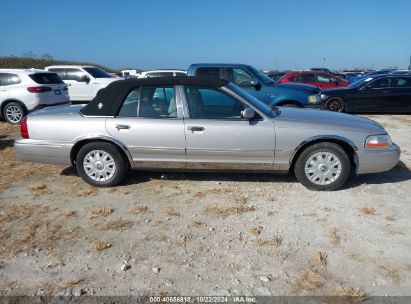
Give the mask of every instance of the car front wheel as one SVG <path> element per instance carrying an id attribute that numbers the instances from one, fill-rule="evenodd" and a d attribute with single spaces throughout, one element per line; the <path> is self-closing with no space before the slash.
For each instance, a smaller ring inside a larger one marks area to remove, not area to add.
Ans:
<path id="1" fill-rule="evenodd" d="M 325 103 L 325 109 L 330 111 L 339 112 L 344 112 L 344 107 L 345 109 L 344 102 L 341 98 L 329 98 Z"/>
<path id="2" fill-rule="evenodd" d="M 299 156 L 294 167 L 294 172 L 299 182 L 309 189 L 319 191 L 329 191 L 336 190 L 343 186 L 349 177 L 351 170 L 351 162 L 346 152 L 338 145 L 333 143 L 323 142 L 307 147 Z"/>
<path id="3" fill-rule="evenodd" d="M 99 187 L 110 187 L 119 184 L 125 177 L 127 175 L 128 167 L 117 147 L 111 144 L 103 142 L 98 142 L 94 143 L 89 143 L 83 146 L 79 151 L 76 158 L 76 163 L 77 171 L 84 181 L 91 185 Z"/>

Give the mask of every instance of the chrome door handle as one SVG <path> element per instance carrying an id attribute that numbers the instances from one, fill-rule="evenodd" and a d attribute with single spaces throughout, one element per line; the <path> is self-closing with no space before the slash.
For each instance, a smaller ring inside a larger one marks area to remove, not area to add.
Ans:
<path id="1" fill-rule="evenodd" d="M 130 129 L 130 126 L 128 125 L 118 124 L 114 126 L 116 127 L 115 128 L 119 129 L 117 130 L 124 129 Z"/>
<path id="2" fill-rule="evenodd" d="M 187 129 L 193 132 L 198 131 L 204 131 L 205 129 L 204 127 L 200 126 L 188 126 Z"/>

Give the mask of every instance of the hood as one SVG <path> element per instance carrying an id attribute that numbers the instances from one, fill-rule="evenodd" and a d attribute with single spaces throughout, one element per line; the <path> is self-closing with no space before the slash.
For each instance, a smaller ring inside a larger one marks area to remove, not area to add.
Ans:
<path id="1" fill-rule="evenodd" d="M 96 81 L 100 83 L 108 85 L 109 84 L 112 82 L 121 80 L 124 78 L 116 77 L 109 77 L 105 78 L 96 78 Z"/>
<path id="2" fill-rule="evenodd" d="M 301 90 L 309 92 L 313 94 L 317 94 L 321 91 L 319 87 L 307 84 L 291 83 L 277 83 L 276 85 L 281 88 L 300 90 Z"/>
<path id="3" fill-rule="evenodd" d="M 338 130 L 361 131 L 367 131 L 378 134 L 383 134 L 387 133 L 381 124 L 372 120 L 348 114 L 341 113 L 322 110 L 306 109 L 282 108 L 279 115 L 275 120 L 278 121 L 289 121 L 296 122 L 295 127 L 306 128 L 309 123 L 313 129 L 317 128 L 327 130 L 340 129 Z"/>

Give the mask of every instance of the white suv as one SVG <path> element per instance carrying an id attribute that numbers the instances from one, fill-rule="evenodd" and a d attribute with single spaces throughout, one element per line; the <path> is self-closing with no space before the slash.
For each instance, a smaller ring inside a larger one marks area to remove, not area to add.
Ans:
<path id="1" fill-rule="evenodd" d="M 8 122 L 12 124 L 18 124 L 23 117 L 29 112 L 41 107 L 64 103 L 68 103 L 69 99 L 67 90 L 67 86 L 58 75 L 43 70 L 29 69 L 0 69 L 0 116 Z"/>
<path id="2" fill-rule="evenodd" d="M 67 83 L 69 87 L 68 89 L 71 102 L 72 101 L 85 101 L 87 102 L 93 99 L 100 90 L 104 88 L 109 84 L 114 81 L 120 80 L 121 78 L 112 76 L 100 68 L 92 66 L 61 65 L 49 66 L 44 69 L 55 73 L 61 77 L 65 83 Z"/>
<path id="3" fill-rule="evenodd" d="M 141 73 L 138 77 L 139 78 L 144 78 L 163 77 L 169 77 L 182 76 L 186 76 L 187 74 L 187 72 L 183 70 L 179 70 L 165 69 L 163 70 L 154 70 L 142 72 Z"/>

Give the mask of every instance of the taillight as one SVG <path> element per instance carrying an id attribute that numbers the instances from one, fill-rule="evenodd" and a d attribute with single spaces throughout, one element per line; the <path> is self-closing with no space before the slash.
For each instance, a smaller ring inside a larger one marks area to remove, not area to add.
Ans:
<path id="1" fill-rule="evenodd" d="M 26 116 L 22 118 L 21 123 L 21 136 L 26 139 L 30 138 L 29 137 L 27 122 L 27 116 Z"/>
<path id="2" fill-rule="evenodd" d="M 28 87 L 27 90 L 31 93 L 39 93 L 48 92 L 52 90 L 52 88 L 48 87 L 41 86 L 39 87 Z"/>

